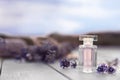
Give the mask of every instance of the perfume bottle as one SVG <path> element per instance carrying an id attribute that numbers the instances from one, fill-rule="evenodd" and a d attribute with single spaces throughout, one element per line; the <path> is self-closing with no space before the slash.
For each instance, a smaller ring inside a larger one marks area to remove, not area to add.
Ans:
<path id="1" fill-rule="evenodd" d="M 95 45 L 93 45 L 93 41 L 97 41 L 97 36 L 95 35 L 81 35 L 79 38 L 80 41 L 83 41 L 83 45 L 81 45 L 79 46 L 80 54 L 80 63 L 82 66 L 82 71 L 86 73 L 90 73 L 93 72 L 96 66 L 97 62 L 97 46 Z"/>

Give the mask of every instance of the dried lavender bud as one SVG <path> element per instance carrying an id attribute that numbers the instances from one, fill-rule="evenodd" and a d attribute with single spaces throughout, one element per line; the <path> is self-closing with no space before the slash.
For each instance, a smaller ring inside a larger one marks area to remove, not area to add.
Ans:
<path id="1" fill-rule="evenodd" d="M 101 64 L 101 65 L 97 67 L 97 72 L 99 73 L 103 73 L 107 71 L 107 66 L 105 64 Z"/>
<path id="2" fill-rule="evenodd" d="M 106 64 L 101 64 L 101 68 L 102 67 L 104 71 L 107 71 L 107 67 L 108 68 Z"/>
<path id="3" fill-rule="evenodd" d="M 116 68 L 110 67 L 109 66 L 107 71 L 110 75 L 111 74 L 115 73 L 116 70 L 114 69 Z"/>
<path id="4" fill-rule="evenodd" d="M 75 60 L 71 62 L 71 66 L 72 68 L 76 68 L 77 64 L 77 62 Z"/>
<path id="5" fill-rule="evenodd" d="M 15 57 L 16 60 L 21 60 L 23 58 L 19 55 L 18 55 L 16 56 Z"/>
<path id="6" fill-rule="evenodd" d="M 27 53 L 24 59 L 29 62 L 34 61 L 33 55 L 31 53 Z"/>
<path id="7" fill-rule="evenodd" d="M 26 54 L 28 53 L 28 49 L 26 48 L 22 48 L 21 51 L 21 56 L 22 58 L 26 58 Z"/>
<path id="8" fill-rule="evenodd" d="M 61 66 L 64 70 L 64 68 L 68 68 L 70 65 L 70 61 L 66 60 L 68 59 L 64 59 L 60 61 L 60 68 Z"/>
<path id="9" fill-rule="evenodd" d="M 57 52 L 58 52 L 58 47 L 55 45 L 48 41 L 48 42 L 43 43 L 45 44 L 41 44 L 43 45 L 36 49 L 38 50 L 36 51 L 39 56 L 41 56 L 42 59 L 41 60 L 45 62 L 53 62 L 55 60 Z"/>
<path id="10" fill-rule="evenodd" d="M 45 56 L 45 62 L 54 62 L 55 60 L 56 55 L 56 51 L 49 50 Z"/>
<path id="11" fill-rule="evenodd" d="M 97 72 L 100 73 L 104 73 L 104 71 L 103 67 L 99 66 L 97 69 Z"/>

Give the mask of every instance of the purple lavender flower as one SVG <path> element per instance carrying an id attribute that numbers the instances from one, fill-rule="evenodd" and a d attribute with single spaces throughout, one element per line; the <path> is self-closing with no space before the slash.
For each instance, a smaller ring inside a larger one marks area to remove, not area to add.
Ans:
<path id="1" fill-rule="evenodd" d="M 97 67 L 97 72 L 99 73 L 103 73 L 107 71 L 107 66 L 105 64 L 101 64 L 101 65 Z"/>
<path id="2" fill-rule="evenodd" d="M 110 75 L 111 74 L 115 73 L 116 70 L 114 69 L 116 68 L 110 67 L 109 66 L 107 71 Z"/>
<path id="3" fill-rule="evenodd" d="M 64 68 L 68 68 L 70 65 L 70 61 L 66 60 L 68 59 L 64 59 L 60 61 L 60 65 L 64 70 Z"/>

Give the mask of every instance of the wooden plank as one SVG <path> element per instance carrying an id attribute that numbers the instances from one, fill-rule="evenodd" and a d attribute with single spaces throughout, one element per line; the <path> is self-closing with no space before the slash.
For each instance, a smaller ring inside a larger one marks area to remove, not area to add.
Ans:
<path id="1" fill-rule="evenodd" d="M 1 76 L 3 65 L 3 58 L 0 58 L 0 74 Z"/>
<path id="2" fill-rule="evenodd" d="M 5 60 L 3 65 L 3 69 L 2 74 L 0 78 L 0 80 L 69 80 L 63 76 L 52 69 L 48 66 L 44 64 L 40 63 L 30 63 L 22 62 L 22 63 L 14 61 L 15 60 Z"/>

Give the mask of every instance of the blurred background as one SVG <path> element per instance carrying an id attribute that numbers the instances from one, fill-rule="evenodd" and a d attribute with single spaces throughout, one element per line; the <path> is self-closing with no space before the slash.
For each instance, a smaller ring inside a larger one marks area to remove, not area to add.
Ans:
<path id="1" fill-rule="evenodd" d="M 0 32 L 3 33 L 8 33 L 14 35 L 42 35 L 51 33 L 56 32 L 64 34 L 78 34 L 92 32 L 107 32 L 105 31 L 119 32 L 120 30 L 120 4 L 119 6 L 120 1 L 118 0 L 74 0 L 0 0 Z"/>
<path id="2" fill-rule="evenodd" d="M 68 48 L 66 52 L 63 53 L 68 53 L 72 50 L 78 47 L 79 44 L 81 44 L 78 39 L 80 34 L 93 34 L 98 35 L 98 41 L 94 43 L 100 46 L 120 46 L 120 4 L 119 6 L 120 1 L 118 0 L 67 0 L 0 0 L 0 36 L 1 38 L 6 40 L 6 45 L 12 45 L 13 47 L 13 51 L 11 51 L 12 46 L 7 46 L 8 52 L 15 52 L 14 48 L 15 44 L 20 46 L 20 48 L 34 46 L 39 46 L 43 45 L 43 42 L 47 40 L 48 41 L 55 45 L 63 51 L 61 48 L 62 46 L 64 49 Z M 15 43 L 14 44 L 14 45 L 11 44 Z M 8 55 L 8 53 L 5 54 Z M 70 48 L 67 47 L 69 46 Z"/>

